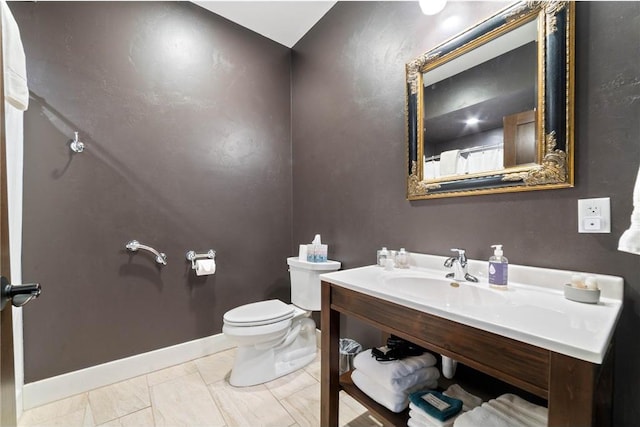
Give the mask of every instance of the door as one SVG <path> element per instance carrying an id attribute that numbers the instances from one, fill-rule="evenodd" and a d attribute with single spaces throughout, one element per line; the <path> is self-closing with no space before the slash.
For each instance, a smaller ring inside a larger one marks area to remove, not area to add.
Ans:
<path id="1" fill-rule="evenodd" d="M 2 19 L 0 19 L 0 95 L 0 165 L 0 355 L 0 426 L 16 426 L 16 388 L 14 358 L 13 325 L 13 306 L 21 307 L 40 295 L 40 285 L 36 283 L 32 284 L 11 284 L 11 247 L 16 252 L 14 261 L 19 260 L 19 245 L 11 246 L 10 241 L 10 224 L 16 226 L 14 232 L 19 231 L 17 224 L 10 220 L 9 200 L 14 208 L 20 206 L 20 198 L 18 192 L 23 190 L 21 185 L 16 186 L 18 176 L 21 172 L 22 156 L 16 154 L 22 143 L 22 111 L 27 107 L 19 108 L 6 104 L 4 75 L 3 32 L 2 24 L 8 21 L 5 13 L 10 13 L 3 1 L 2 6 Z M 14 277 L 19 277 L 19 263 L 14 263 Z M 17 209 L 14 215 L 22 215 Z M 14 237 L 19 237 L 18 232 Z M 18 120 L 16 114 L 20 115 Z"/>
<path id="2" fill-rule="evenodd" d="M 11 304 L 6 304 L 4 308 L 0 313 L 0 426 L 15 426 L 17 422 L 16 417 L 16 404 L 15 381 L 12 312 L 13 308 Z M 7 191 L 6 142 L 4 87 L 4 73 L 0 71 L 0 92 L 3 96 L 0 102 L 0 274 L 11 284 L 9 240 L 8 199 Z M 0 30 L 0 70 L 4 70 L 2 50 L 2 34 Z"/>

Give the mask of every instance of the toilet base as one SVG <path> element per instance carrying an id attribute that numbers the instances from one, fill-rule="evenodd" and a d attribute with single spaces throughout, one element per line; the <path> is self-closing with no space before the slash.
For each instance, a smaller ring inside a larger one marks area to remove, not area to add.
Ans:
<path id="1" fill-rule="evenodd" d="M 293 320 L 290 334 L 285 337 L 283 343 L 278 344 L 271 348 L 267 349 L 252 345 L 244 346 L 238 346 L 233 367 L 229 379 L 230 385 L 240 387 L 251 386 L 267 382 L 295 371 L 307 365 L 316 358 L 316 345 L 315 322 L 307 317 Z M 291 334 L 297 334 L 294 338 Z"/>

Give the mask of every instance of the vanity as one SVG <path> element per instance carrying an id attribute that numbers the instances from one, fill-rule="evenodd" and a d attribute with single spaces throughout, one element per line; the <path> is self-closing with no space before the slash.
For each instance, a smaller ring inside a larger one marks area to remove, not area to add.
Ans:
<path id="1" fill-rule="evenodd" d="M 531 394 L 547 402 L 550 426 L 611 426 L 613 356 L 612 346 L 614 331 L 622 309 L 623 279 L 615 276 L 596 275 L 601 291 L 599 304 L 584 304 L 564 299 L 563 284 L 569 282 L 573 272 L 514 265 L 509 266 L 509 289 L 505 291 L 489 288 L 486 278 L 487 262 L 470 260 L 469 272 L 479 278 L 479 283 L 457 282 L 445 278 L 444 257 L 428 255 L 412 254 L 411 268 L 388 271 L 376 265 L 340 271 L 322 275 L 321 392 L 321 426 L 338 426 L 338 392 L 344 390 L 361 403 L 380 421 L 389 426 L 407 425 L 408 413 L 394 414 L 372 400 L 350 382 L 350 372 L 339 376 L 339 336 L 341 315 L 352 316 L 386 333 L 394 334 Z"/>

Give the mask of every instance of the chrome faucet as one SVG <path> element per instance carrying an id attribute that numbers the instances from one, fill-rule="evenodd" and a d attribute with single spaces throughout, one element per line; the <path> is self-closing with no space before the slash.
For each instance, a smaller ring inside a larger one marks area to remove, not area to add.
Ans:
<path id="1" fill-rule="evenodd" d="M 451 257 L 444 262 L 444 266 L 448 268 L 453 268 L 455 272 L 449 273 L 445 276 L 448 278 L 451 278 L 455 280 L 462 281 L 478 282 L 477 278 L 467 272 L 467 266 L 468 262 L 465 251 L 464 249 L 451 249 L 452 252 L 457 252 L 457 256 Z"/>

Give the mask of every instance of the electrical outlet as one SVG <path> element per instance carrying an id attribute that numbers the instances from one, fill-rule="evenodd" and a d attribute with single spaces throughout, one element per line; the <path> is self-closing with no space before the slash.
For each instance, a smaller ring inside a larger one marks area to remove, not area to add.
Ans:
<path id="1" fill-rule="evenodd" d="M 592 217 L 590 218 L 586 218 L 583 223 L 585 231 L 591 231 L 596 232 L 600 230 L 602 226 L 602 222 L 600 218 L 598 217 Z"/>
<path id="2" fill-rule="evenodd" d="M 600 217 L 601 215 L 601 211 L 600 206 L 596 203 L 589 203 L 589 201 L 587 201 L 585 209 L 587 217 Z M 599 200 L 601 199 L 596 199 Z"/>
<path id="3" fill-rule="evenodd" d="M 610 233 L 611 224 L 610 223 L 610 198 L 594 198 L 592 199 L 584 199 L 578 200 L 578 229 L 579 233 Z"/>

